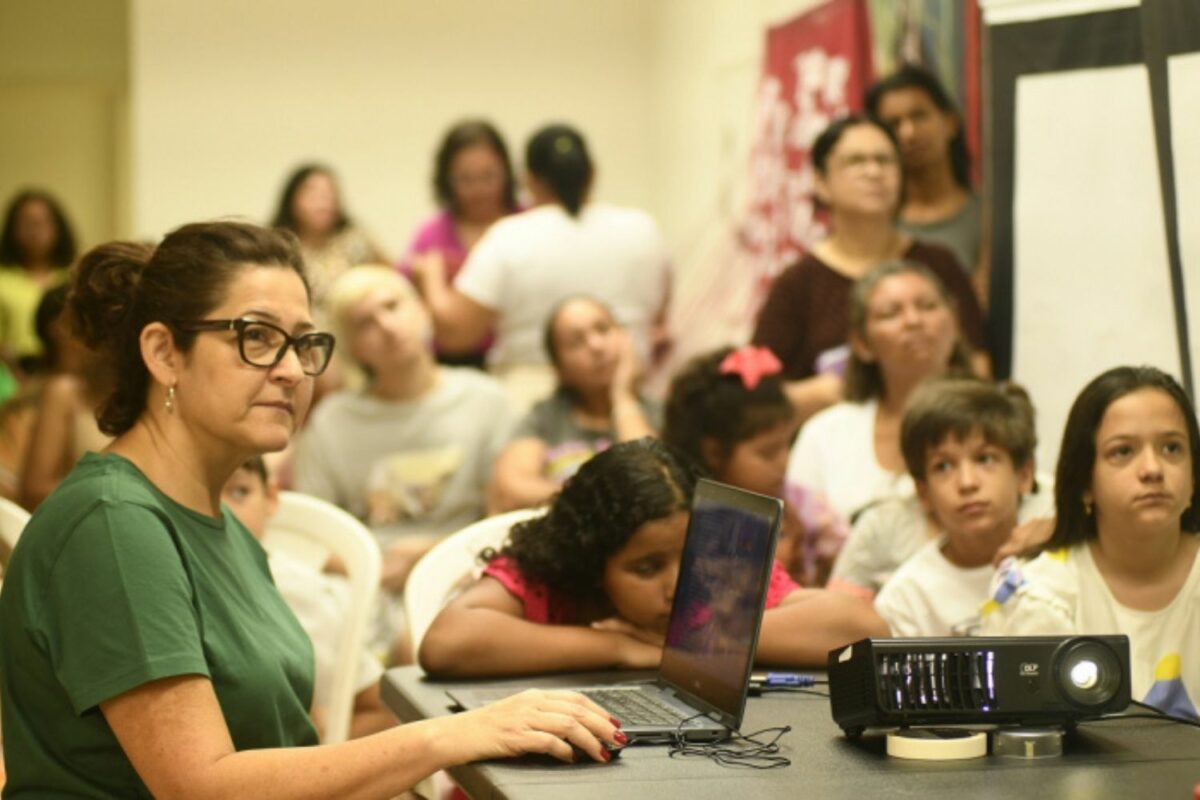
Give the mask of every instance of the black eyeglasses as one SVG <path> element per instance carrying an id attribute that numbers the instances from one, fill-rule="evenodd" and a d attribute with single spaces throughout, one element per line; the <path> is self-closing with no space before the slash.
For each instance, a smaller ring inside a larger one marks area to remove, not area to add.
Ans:
<path id="1" fill-rule="evenodd" d="M 243 318 L 222 320 L 177 321 L 171 323 L 181 331 L 195 332 L 236 330 L 240 355 L 244 362 L 254 367 L 271 368 L 283 359 L 289 347 L 294 348 L 303 371 L 306 375 L 317 376 L 324 372 L 331 358 L 335 343 L 334 335 L 327 332 L 311 332 L 292 337 L 283 329 L 271 323 L 252 319 Z"/>

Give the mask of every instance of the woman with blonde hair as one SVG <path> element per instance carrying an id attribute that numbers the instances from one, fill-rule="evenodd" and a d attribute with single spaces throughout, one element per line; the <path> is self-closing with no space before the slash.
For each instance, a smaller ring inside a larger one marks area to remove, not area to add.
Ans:
<path id="1" fill-rule="evenodd" d="M 400 596 L 410 569 L 440 538 L 482 517 L 491 465 L 507 437 L 512 420 L 506 395 L 496 380 L 472 368 L 440 366 L 434 359 L 430 316 L 407 280 L 388 266 L 354 266 L 330 286 L 328 309 L 346 361 L 366 377 L 361 388 L 344 390 L 325 397 L 297 442 L 293 480 L 296 489 L 341 506 L 364 522 L 374 533 L 384 555 L 383 588 L 393 597 L 392 612 L 378 635 L 381 647 L 393 642 L 404 624 Z M 395 650 L 394 661 L 408 660 L 401 650 Z"/>

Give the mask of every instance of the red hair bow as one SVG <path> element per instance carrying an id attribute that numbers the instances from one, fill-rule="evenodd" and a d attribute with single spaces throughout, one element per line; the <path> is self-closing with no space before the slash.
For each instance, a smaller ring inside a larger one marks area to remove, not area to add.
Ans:
<path id="1" fill-rule="evenodd" d="M 769 348 L 747 345 L 730 352 L 719 365 L 719 372 L 724 375 L 737 374 L 746 389 L 752 391 L 757 387 L 763 377 L 779 374 L 784 366 Z"/>

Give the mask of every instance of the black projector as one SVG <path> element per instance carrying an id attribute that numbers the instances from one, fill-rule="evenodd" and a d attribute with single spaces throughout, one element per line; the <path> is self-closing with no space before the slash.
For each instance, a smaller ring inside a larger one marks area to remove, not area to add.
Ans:
<path id="1" fill-rule="evenodd" d="M 1071 725 L 1076 721 L 1124 710 L 1130 704 L 1129 643 L 1125 635 L 1096 636 L 966 637 L 885 639 L 865 639 L 830 652 L 828 664 L 832 717 L 848 736 L 858 736 L 867 728 L 962 724 L 1035 725 Z"/>

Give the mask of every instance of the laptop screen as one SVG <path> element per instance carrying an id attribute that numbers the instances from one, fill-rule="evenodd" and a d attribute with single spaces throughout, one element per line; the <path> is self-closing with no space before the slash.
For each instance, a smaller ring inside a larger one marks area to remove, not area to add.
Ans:
<path id="1" fill-rule="evenodd" d="M 703 479 L 697 484 L 659 676 L 701 706 L 710 706 L 722 716 L 721 722 L 734 728 L 740 724 L 771 572 L 782 507 L 780 500 L 766 497 Z"/>

